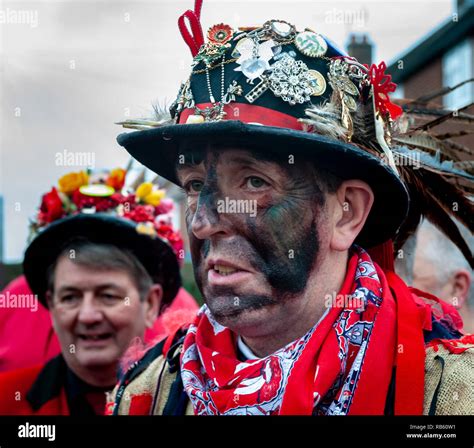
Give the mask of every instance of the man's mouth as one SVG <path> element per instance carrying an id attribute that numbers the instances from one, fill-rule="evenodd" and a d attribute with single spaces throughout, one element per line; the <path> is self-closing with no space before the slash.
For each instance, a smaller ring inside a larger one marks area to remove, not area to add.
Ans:
<path id="1" fill-rule="evenodd" d="M 215 264 L 217 265 L 214 265 L 213 270 L 217 272 L 217 273 L 221 275 L 226 276 L 238 271 L 239 270 L 232 267 L 220 265 Z"/>
<path id="2" fill-rule="evenodd" d="M 242 281 L 246 278 L 248 281 L 248 276 L 252 274 L 251 272 L 231 262 L 222 260 L 209 260 L 207 267 L 208 281 L 210 285 L 227 285 Z"/>
<path id="3" fill-rule="evenodd" d="M 102 333 L 98 334 L 78 334 L 78 338 L 82 341 L 89 343 L 100 343 L 101 341 L 105 341 L 112 337 L 112 333 Z"/>

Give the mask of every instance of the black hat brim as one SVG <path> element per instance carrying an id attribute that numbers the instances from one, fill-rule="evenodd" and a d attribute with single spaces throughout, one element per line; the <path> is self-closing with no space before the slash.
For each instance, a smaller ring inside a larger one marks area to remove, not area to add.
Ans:
<path id="1" fill-rule="evenodd" d="M 326 170 L 343 179 L 359 179 L 368 183 L 374 192 L 375 201 L 366 223 L 356 242 L 363 247 L 369 248 L 393 238 L 408 212 L 409 198 L 406 188 L 403 183 L 394 172 L 383 160 L 352 144 L 342 142 L 316 134 L 284 128 L 249 124 L 236 120 L 224 120 L 216 122 L 209 122 L 197 124 L 174 124 L 152 129 L 120 134 L 117 140 L 132 156 L 144 165 L 175 184 L 180 185 L 175 173 L 178 157 L 185 148 L 192 150 L 193 146 L 197 147 L 203 144 L 212 144 L 237 148 L 262 149 L 277 153 L 282 152 L 301 155 L 314 161 L 320 169 Z"/>
<path id="2" fill-rule="evenodd" d="M 41 232 L 31 243 L 26 250 L 23 265 L 24 274 L 33 293 L 36 294 L 41 303 L 47 307 L 46 293 L 48 288 L 48 271 L 67 244 L 79 238 L 98 244 L 109 244 L 131 252 L 139 260 L 155 283 L 160 283 L 163 289 L 163 295 L 162 304 L 169 304 L 175 297 L 181 285 L 181 281 L 178 261 L 170 245 L 159 237 L 154 237 L 138 232 L 135 223 L 129 220 L 101 213 L 89 214 L 82 213 L 77 215 L 67 217 L 52 223 Z"/>

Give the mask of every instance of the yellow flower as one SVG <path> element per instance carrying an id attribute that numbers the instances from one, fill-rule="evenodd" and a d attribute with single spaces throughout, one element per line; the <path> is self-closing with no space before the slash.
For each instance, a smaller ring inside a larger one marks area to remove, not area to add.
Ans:
<path id="1" fill-rule="evenodd" d="M 80 172 L 75 172 L 69 173 L 61 177 L 58 182 L 59 190 L 63 193 L 69 195 L 71 194 L 82 186 L 88 184 L 89 176 L 84 170 Z"/>
<path id="2" fill-rule="evenodd" d="M 137 198 L 141 200 L 145 200 L 144 199 L 148 194 L 150 194 L 153 188 L 153 184 L 150 182 L 145 182 L 141 184 L 140 184 L 135 193 Z"/>
<path id="3" fill-rule="evenodd" d="M 160 202 L 165 196 L 165 191 L 163 190 L 154 190 L 144 198 L 144 201 L 148 204 L 155 206 L 158 206 Z"/>
<path id="4" fill-rule="evenodd" d="M 155 206 L 159 205 L 160 201 L 165 197 L 165 191 L 163 190 L 154 189 L 152 182 L 143 182 L 137 189 L 135 194 L 138 200 L 151 205 Z"/>

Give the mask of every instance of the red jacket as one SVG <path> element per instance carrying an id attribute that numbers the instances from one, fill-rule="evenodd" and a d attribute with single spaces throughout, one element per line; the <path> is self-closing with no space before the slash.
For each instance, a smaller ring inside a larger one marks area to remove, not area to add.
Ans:
<path id="1" fill-rule="evenodd" d="M 80 416 L 103 415 L 105 407 L 106 393 L 112 388 L 96 388 L 85 383 L 74 374 L 68 367 L 62 355 L 58 355 L 43 366 L 38 366 L 19 369 L 13 371 L 0 373 L 0 415 L 75 415 Z"/>
<path id="2" fill-rule="evenodd" d="M 26 308 L 0 308 L 0 372 L 34 366 L 43 365 L 52 358 L 60 353 L 60 346 L 52 326 L 50 314 L 38 300 L 37 310 Z M 146 331 L 145 342 L 163 338 L 169 334 L 168 323 L 173 320 L 172 316 L 178 313 L 190 314 L 198 311 L 198 306 L 194 299 L 185 289 L 181 288 L 169 308 L 165 310 L 164 314 L 157 319 L 153 328 Z M 1 294 L 19 295 L 24 294 L 32 294 L 24 276 L 20 276 L 7 285 Z M 189 317 L 181 316 L 180 319 L 189 320 Z"/>
<path id="3" fill-rule="evenodd" d="M 0 388 L 1 392 L 0 407 L 0 415 L 69 415 L 69 410 L 66 397 L 65 388 L 55 388 L 52 382 L 53 378 L 48 379 L 45 375 L 39 376 L 43 370 L 43 366 L 38 366 L 19 369 L 13 371 L 0 373 Z"/>
<path id="4" fill-rule="evenodd" d="M 18 307 L 0 309 L 0 372 L 33 366 L 42 365 L 60 352 L 60 347 L 52 327 L 51 318 L 47 309 L 38 301 L 36 309 Z M 1 293 L 6 296 L 8 294 L 17 296 L 32 294 L 23 275 L 10 282 Z"/>

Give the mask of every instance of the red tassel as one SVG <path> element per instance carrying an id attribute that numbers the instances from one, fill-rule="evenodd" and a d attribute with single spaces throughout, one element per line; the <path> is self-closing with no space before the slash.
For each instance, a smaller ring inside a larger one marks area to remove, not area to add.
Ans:
<path id="1" fill-rule="evenodd" d="M 419 415 L 423 414 L 424 384 L 425 350 L 423 334 L 422 313 L 416 305 L 411 292 L 402 280 L 393 271 L 385 273 L 397 305 L 397 346 L 395 392 L 395 404 L 394 409 L 395 415 Z"/>
<path id="2" fill-rule="evenodd" d="M 179 17 L 178 22 L 178 27 L 185 42 L 190 49 L 193 57 L 195 57 L 204 42 L 204 38 L 201 24 L 200 23 L 200 18 L 203 0 L 195 0 L 194 11 L 188 10 Z M 191 33 L 186 24 L 185 19 L 189 20 L 188 21 L 191 29 Z"/>
<path id="3" fill-rule="evenodd" d="M 367 250 L 367 251 L 374 262 L 376 262 L 382 269 L 385 272 L 391 271 L 394 272 L 394 248 L 392 240 L 389 240 L 385 242 Z"/>

